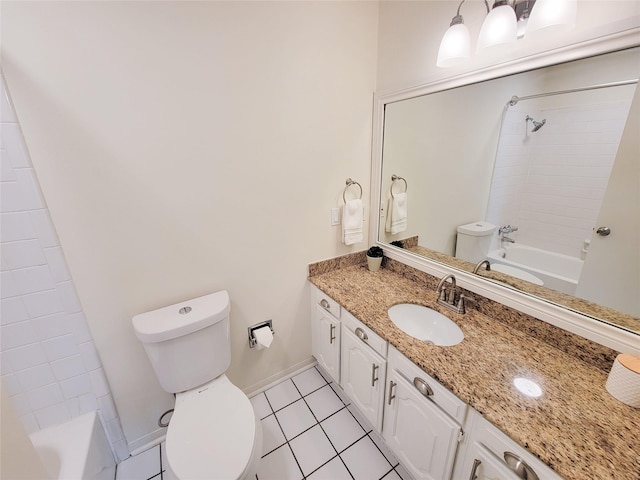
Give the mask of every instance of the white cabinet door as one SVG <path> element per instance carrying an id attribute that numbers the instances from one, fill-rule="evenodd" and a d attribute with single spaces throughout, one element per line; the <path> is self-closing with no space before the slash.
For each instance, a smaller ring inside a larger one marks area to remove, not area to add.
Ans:
<path id="1" fill-rule="evenodd" d="M 383 436 L 387 444 L 396 455 L 401 463 L 415 479 L 442 480 L 451 478 L 461 428 L 437 406 L 394 370 L 388 373 L 387 398 L 384 417 Z"/>
<path id="2" fill-rule="evenodd" d="M 386 367 L 386 360 L 374 351 L 348 328 L 343 328 L 341 343 L 341 377 L 343 390 L 359 410 L 371 423 L 374 428 L 379 432 L 382 426 L 382 413 Z"/>
<path id="3" fill-rule="evenodd" d="M 313 312 L 312 323 L 312 352 L 321 367 L 338 383 L 340 383 L 340 351 L 341 335 L 340 322 L 324 309 L 316 305 Z"/>

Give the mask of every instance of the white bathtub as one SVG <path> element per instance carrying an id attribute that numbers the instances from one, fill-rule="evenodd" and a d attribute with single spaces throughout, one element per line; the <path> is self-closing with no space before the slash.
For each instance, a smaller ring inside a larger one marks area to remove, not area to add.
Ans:
<path id="1" fill-rule="evenodd" d="M 107 439 L 96 412 L 90 412 L 61 425 L 49 427 L 29 435 L 32 442 L 42 460 L 46 470 L 53 479 L 76 480 L 113 480 L 115 476 L 116 464 Z"/>
<path id="2" fill-rule="evenodd" d="M 487 257 L 491 263 L 497 263 L 507 265 L 527 271 L 542 280 L 544 286 L 574 296 L 584 262 L 580 259 L 516 243 L 490 252 Z"/>

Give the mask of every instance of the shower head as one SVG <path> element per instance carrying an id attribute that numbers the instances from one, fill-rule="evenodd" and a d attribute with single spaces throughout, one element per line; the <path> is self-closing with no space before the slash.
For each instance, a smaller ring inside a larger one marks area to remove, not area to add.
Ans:
<path id="1" fill-rule="evenodd" d="M 527 114 L 526 121 L 526 122 L 531 121 L 533 125 L 531 132 L 536 132 L 542 128 L 545 124 L 547 119 L 543 119 L 543 120 L 539 122 L 534 120 L 533 118 L 528 115 Z"/>

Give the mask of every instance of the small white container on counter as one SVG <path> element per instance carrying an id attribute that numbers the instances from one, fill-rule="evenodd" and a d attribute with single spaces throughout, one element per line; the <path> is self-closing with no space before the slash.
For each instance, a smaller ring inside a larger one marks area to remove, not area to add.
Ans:
<path id="1" fill-rule="evenodd" d="M 606 389 L 613 397 L 626 404 L 636 408 L 640 408 L 640 358 L 627 354 L 619 354 L 615 360 L 606 383 Z"/>

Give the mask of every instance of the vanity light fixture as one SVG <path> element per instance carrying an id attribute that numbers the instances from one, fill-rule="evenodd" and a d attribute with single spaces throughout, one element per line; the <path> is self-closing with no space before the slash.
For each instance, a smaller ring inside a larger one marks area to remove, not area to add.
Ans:
<path id="1" fill-rule="evenodd" d="M 531 32 L 561 25 L 574 26 L 577 9 L 577 0 L 494 0 L 493 6 L 490 10 L 487 0 L 483 0 L 488 11 L 481 27 L 477 43 L 476 53 L 480 53 L 494 46 L 512 43 L 524 36 L 526 32 Z M 470 34 L 464 23 L 460 10 L 465 0 L 459 3 L 457 11 L 442 39 L 438 53 L 437 62 L 437 67 L 449 67 L 460 63 L 470 58 Z"/>

